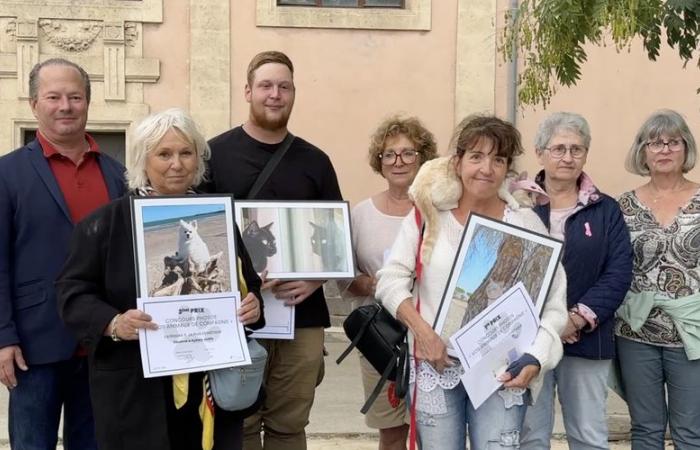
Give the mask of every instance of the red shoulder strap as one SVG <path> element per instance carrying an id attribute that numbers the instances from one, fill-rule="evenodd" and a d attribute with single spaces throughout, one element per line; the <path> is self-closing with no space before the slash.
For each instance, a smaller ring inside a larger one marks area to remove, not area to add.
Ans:
<path id="1" fill-rule="evenodd" d="M 418 246 L 416 256 L 415 267 L 416 279 L 420 280 L 422 276 L 422 260 L 421 256 L 423 240 L 423 225 L 422 216 L 420 210 L 416 207 L 414 207 L 415 214 L 414 215 L 416 224 L 419 231 L 419 235 Z"/>
<path id="2" fill-rule="evenodd" d="M 409 450 L 416 450 L 417 434 L 416 414 L 417 392 L 418 360 L 415 353 L 416 343 L 414 336 L 413 347 L 414 369 L 416 376 L 416 380 L 412 392 L 410 404 L 410 421 L 409 444 Z M 417 207 L 414 207 L 416 225 L 419 231 L 419 236 L 415 264 L 416 281 L 419 282 L 422 277 L 422 272 L 423 268 L 421 255 L 422 249 L 424 229 L 421 213 Z M 417 294 L 416 309 L 420 314 L 420 293 L 418 283 L 416 284 Z"/>

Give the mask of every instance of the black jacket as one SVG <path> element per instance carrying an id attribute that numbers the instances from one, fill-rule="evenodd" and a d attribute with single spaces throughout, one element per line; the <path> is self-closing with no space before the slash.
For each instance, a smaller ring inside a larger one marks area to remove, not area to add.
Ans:
<path id="1" fill-rule="evenodd" d="M 129 196 L 125 196 L 99 209 L 77 225 L 71 241 L 69 257 L 56 284 L 60 314 L 67 326 L 87 349 L 90 366 L 90 385 L 98 444 L 101 450 L 138 450 L 169 449 L 165 393 L 171 382 L 171 376 L 144 379 L 138 341 L 115 342 L 102 334 L 114 315 L 136 307 L 136 286 Z M 237 229 L 237 250 L 242 262 L 242 272 L 250 291 L 260 298 L 261 281 L 253 269 Z M 259 328 L 265 325 L 263 316 L 252 328 Z"/>

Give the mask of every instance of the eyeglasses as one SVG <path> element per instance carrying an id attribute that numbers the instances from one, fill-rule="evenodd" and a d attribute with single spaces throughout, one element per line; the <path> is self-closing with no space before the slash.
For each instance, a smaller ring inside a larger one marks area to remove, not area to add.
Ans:
<path id="1" fill-rule="evenodd" d="M 681 139 L 671 139 L 668 141 L 664 141 L 660 140 L 652 141 L 647 142 L 646 144 L 650 151 L 654 153 L 658 153 L 662 151 L 668 145 L 669 150 L 673 152 L 679 151 L 684 148 L 684 141 Z"/>
<path id="2" fill-rule="evenodd" d="M 415 162 L 419 153 L 417 150 L 408 149 L 401 152 L 402 153 L 397 153 L 393 151 L 384 152 L 378 155 L 378 157 L 381 161 L 383 165 L 391 166 L 395 164 L 398 158 L 400 158 L 403 164 L 411 164 Z"/>
<path id="3" fill-rule="evenodd" d="M 555 159 L 559 159 L 563 158 L 568 151 L 573 158 L 579 159 L 584 157 L 587 152 L 587 147 L 580 145 L 572 145 L 568 147 L 562 144 L 563 145 L 557 145 L 543 149 L 549 151 L 551 158 Z"/>

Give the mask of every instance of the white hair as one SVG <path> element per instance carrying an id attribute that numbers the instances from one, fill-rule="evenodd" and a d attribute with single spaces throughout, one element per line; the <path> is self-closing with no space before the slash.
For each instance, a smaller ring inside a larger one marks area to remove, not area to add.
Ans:
<path id="1" fill-rule="evenodd" d="M 132 129 L 129 150 L 131 156 L 129 167 L 127 171 L 127 180 L 129 188 L 136 189 L 150 185 L 146 172 L 146 161 L 148 153 L 154 150 L 165 134 L 170 130 L 174 130 L 193 146 L 196 152 L 198 163 L 192 186 L 199 185 L 205 178 L 205 162 L 210 158 L 211 152 L 208 144 L 187 112 L 179 108 L 173 108 L 147 116 Z"/>

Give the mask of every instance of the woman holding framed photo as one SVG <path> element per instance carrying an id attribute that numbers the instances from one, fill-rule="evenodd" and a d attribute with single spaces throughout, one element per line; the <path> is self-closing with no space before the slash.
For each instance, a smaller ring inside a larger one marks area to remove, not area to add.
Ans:
<path id="1" fill-rule="evenodd" d="M 422 274 L 414 289 L 416 257 L 421 232 L 412 213 L 404 220 L 386 265 L 378 272 L 377 297 L 391 314 L 408 326 L 410 334 L 411 353 L 419 361 L 418 370 L 411 378 L 417 385 L 417 397 L 412 399 L 416 406 L 418 439 L 421 450 L 464 450 L 468 424 L 470 445 L 473 449 L 496 448 L 509 449 L 518 445 L 526 406 L 531 397 L 535 397 L 542 383 L 542 375 L 557 364 L 563 354 L 559 335 L 565 326 L 567 318 L 565 299 L 566 283 L 563 271 L 559 266 L 542 310 L 541 323 L 534 342 L 520 358 L 512 363 L 498 379 L 504 383 L 503 388 L 490 396 L 478 409 L 474 408 L 460 380 L 462 369 L 458 362 L 448 357 L 446 343 L 432 328 L 457 253 L 466 221 L 471 213 L 476 213 L 544 234 L 547 230 L 532 210 L 520 207 L 513 197 L 503 188 L 507 174 L 522 151 L 519 132 L 510 124 L 492 116 L 469 116 L 456 129 L 451 157 L 437 159 L 423 166 L 410 190 L 411 194 L 425 221 L 425 232 L 421 254 Z M 415 307 L 419 297 L 420 311 Z M 412 384 L 408 393 L 415 392 Z"/>
<path id="2" fill-rule="evenodd" d="M 136 308 L 137 293 L 130 196 L 192 195 L 204 176 L 204 163 L 210 156 L 208 145 L 192 120 L 182 109 L 170 109 L 147 117 L 134 128 L 130 141 L 130 166 L 127 173 L 130 194 L 99 209 L 77 225 L 72 238 L 68 258 L 56 283 L 61 318 L 88 351 L 91 393 L 98 445 L 101 450 L 201 450 L 242 449 L 242 431 L 245 412 L 221 410 L 213 401 L 205 372 L 144 379 L 138 338 L 140 329 L 153 330 L 158 327 L 148 315 Z M 246 283 L 249 293 L 242 299 L 237 315 L 242 324 L 256 330 L 265 324 L 260 298 L 261 281 L 255 272 L 236 227 L 236 245 L 239 261 L 239 286 Z"/>

